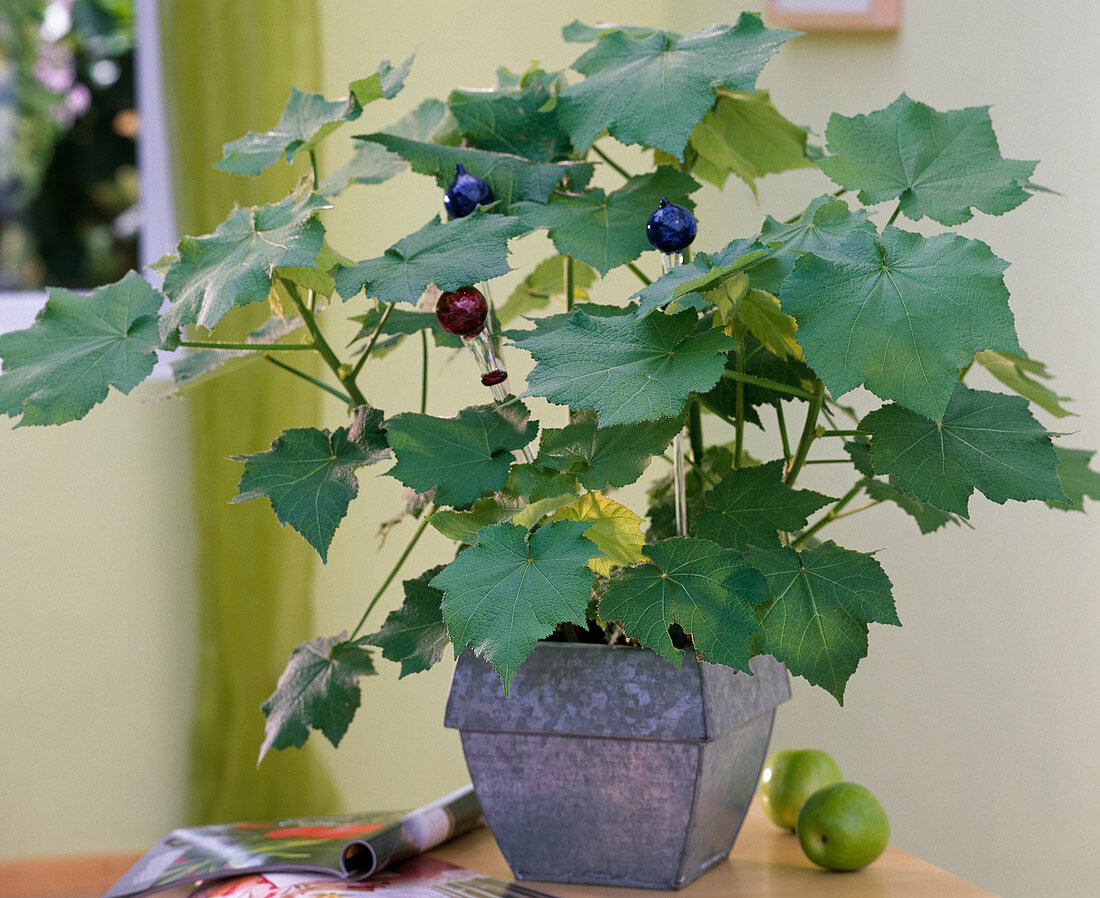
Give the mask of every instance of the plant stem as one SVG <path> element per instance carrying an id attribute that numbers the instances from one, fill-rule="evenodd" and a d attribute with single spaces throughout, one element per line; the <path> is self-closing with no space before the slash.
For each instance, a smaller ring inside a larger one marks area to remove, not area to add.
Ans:
<path id="1" fill-rule="evenodd" d="M 427 406 L 428 394 L 429 372 L 429 357 L 428 332 L 426 329 L 421 331 L 422 361 L 422 377 L 421 394 L 420 413 L 425 415 Z"/>
<path id="2" fill-rule="evenodd" d="M 701 412 L 701 406 L 698 398 L 692 400 L 689 406 L 688 426 L 691 460 L 695 466 L 701 465 L 705 450 L 702 427 Z"/>
<path id="3" fill-rule="evenodd" d="M 628 180 L 632 177 L 628 171 L 609 157 L 601 148 L 594 144 L 590 147 L 597 156 L 598 156 L 613 169 L 623 177 Z"/>
<path id="4" fill-rule="evenodd" d="M 808 460 L 804 463 L 808 465 L 823 464 L 843 464 L 852 462 L 851 458 L 835 458 L 833 459 L 820 459 Z"/>
<path id="5" fill-rule="evenodd" d="M 350 406 L 354 403 L 351 397 L 326 383 L 310 375 L 282 362 L 276 358 L 270 355 L 264 355 L 263 358 L 277 367 L 302 379 L 314 385 L 338 398 Z"/>
<path id="6" fill-rule="evenodd" d="M 696 401 L 700 403 L 702 407 L 732 427 L 736 427 L 736 423 L 735 420 L 722 412 L 716 409 L 709 403 L 704 400 L 700 395 L 699 397 L 696 397 Z"/>
<path id="7" fill-rule="evenodd" d="M 369 340 L 367 345 L 352 371 L 350 376 L 353 381 L 357 378 L 381 334 L 394 308 L 394 304 L 389 302 Z"/>
<path id="8" fill-rule="evenodd" d="M 350 637 L 349 641 L 354 640 L 362 628 L 373 609 L 402 567 L 426 528 L 432 514 L 436 511 L 438 506 L 434 504 L 425 513 L 422 521 L 382 584 L 372 598 Z"/>
<path id="9" fill-rule="evenodd" d="M 800 388 L 737 371 L 726 370 L 722 375 L 740 382 L 748 383 L 767 388 L 774 391 L 799 397 L 804 399 L 813 400 L 814 394 Z"/>
<path id="10" fill-rule="evenodd" d="M 733 468 L 738 470 L 741 466 L 744 434 L 745 412 L 744 389 L 744 381 L 738 378 L 735 382 L 735 442 L 733 462 Z M 737 374 L 744 375 L 744 339 L 738 342 L 735 355 Z"/>
<path id="11" fill-rule="evenodd" d="M 353 373 L 345 375 L 341 372 L 342 365 L 318 327 L 313 313 L 302 299 L 294 285 L 285 281 L 279 281 L 297 308 L 312 336 L 317 350 L 329 368 L 346 389 L 353 405 L 367 405 L 366 399 L 355 383 L 355 377 Z"/>
<path id="12" fill-rule="evenodd" d="M 777 403 L 776 408 L 778 430 L 780 435 L 781 443 L 785 465 L 789 465 L 791 458 L 791 452 L 785 418 L 781 403 Z"/>
<path id="13" fill-rule="evenodd" d="M 805 462 L 810 448 L 816 436 L 816 430 L 817 422 L 824 396 L 824 381 L 817 380 L 807 413 L 803 429 L 795 455 L 784 481 L 788 486 L 792 485 Z"/>
<path id="14" fill-rule="evenodd" d="M 691 465 L 692 469 L 699 478 L 713 487 L 717 485 L 719 481 L 704 471 L 701 465 L 696 463 L 689 457 L 688 461 Z M 667 456 L 660 456 L 670 463 L 673 461 L 667 458 Z"/>
<path id="15" fill-rule="evenodd" d="M 318 164 L 316 152 L 314 148 L 309 148 L 309 158 L 311 167 L 314 189 L 318 186 L 320 182 Z"/>
<path id="16" fill-rule="evenodd" d="M 891 215 L 886 224 L 886 228 L 887 227 L 891 226 L 897 218 L 901 210 L 901 205 L 899 201 L 899 203 Z"/>
<path id="17" fill-rule="evenodd" d="M 653 283 L 653 281 L 641 271 L 635 263 L 632 262 L 627 264 L 627 268 L 633 273 L 647 286 Z"/>
<path id="18" fill-rule="evenodd" d="M 793 548 L 797 548 L 802 545 L 814 534 L 838 517 L 842 509 L 858 495 L 863 489 L 863 481 L 856 484 L 835 503 L 833 507 L 811 526 L 800 534 L 798 538 L 792 543 Z"/>
<path id="19" fill-rule="evenodd" d="M 567 312 L 572 311 L 575 303 L 575 266 L 573 257 L 570 255 L 566 255 L 564 265 L 565 303 Z"/>
<path id="20" fill-rule="evenodd" d="M 849 430 L 837 429 L 830 429 L 828 430 L 824 430 L 821 435 L 825 437 L 835 437 L 858 436 L 865 435 L 861 431 L 853 429 Z"/>
<path id="21" fill-rule="evenodd" d="M 311 351 L 316 350 L 316 346 L 312 344 L 268 344 L 207 341 L 180 341 L 179 346 L 186 348 L 200 348 L 226 350 L 247 350 L 260 352 L 279 351 Z"/>

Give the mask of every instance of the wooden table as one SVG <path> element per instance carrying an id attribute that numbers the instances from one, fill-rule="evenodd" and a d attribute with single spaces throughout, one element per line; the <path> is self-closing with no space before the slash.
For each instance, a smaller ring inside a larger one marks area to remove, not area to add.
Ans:
<path id="1" fill-rule="evenodd" d="M 818 869 L 805 858 L 793 834 L 780 830 L 768 821 L 755 801 L 728 861 L 707 873 L 678 893 L 551 883 L 527 883 L 534 888 L 565 898 L 641 898 L 665 895 L 687 898 L 764 898 L 771 895 L 786 898 L 985 898 L 993 894 L 892 846 L 869 867 L 854 873 L 835 873 Z M 0 862 L 0 898 L 98 898 L 136 859 L 137 855 L 111 855 L 46 861 Z M 430 853 L 437 857 L 507 881 L 513 878 L 487 828 L 481 828 Z M 165 898 L 176 898 L 178 891 L 160 893 Z"/>

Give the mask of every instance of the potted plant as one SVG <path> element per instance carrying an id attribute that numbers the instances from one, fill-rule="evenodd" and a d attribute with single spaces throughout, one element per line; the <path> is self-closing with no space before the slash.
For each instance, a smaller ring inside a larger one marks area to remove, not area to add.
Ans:
<path id="1" fill-rule="evenodd" d="M 190 351 L 175 363 L 176 385 L 231 372 L 235 361 L 261 354 L 347 403 L 348 424 L 333 431 L 288 422 L 268 448 L 242 446 L 240 499 L 267 498 L 281 524 L 290 524 L 325 558 L 367 469 L 395 478 L 411 491 L 396 519 L 419 518 L 409 549 L 429 525 L 455 541 L 456 554 L 406 582 L 404 606 L 377 622 L 371 613 L 403 565 L 379 582 L 357 627 L 301 644 L 266 704 L 262 752 L 302 745 L 313 728 L 338 744 L 359 703 L 359 679 L 382 657 L 401 663 L 402 676 L 440 661 L 448 642 L 461 654 L 448 719 L 463 729 L 467 751 L 487 751 L 490 774 L 472 773 L 499 836 L 517 825 L 494 816 L 487 794 L 509 765 L 526 780 L 533 760 L 572 753 L 581 793 L 556 808 L 517 808 L 591 842 L 582 805 L 605 805 L 617 789 L 630 805 L 610 806 L 630 831 L 656 830 L 656 816 L 669 818 L 686 780 L 653 781 L 676 754 L 692 756 L 687 799 L 676 805 L 683 861 L 644 882 L 681 885 L 727 852 L 762 761 L 775 703 L 787 691 L 785 667 L 839 700 L 865 651 L 870 623 L 898 624 L 890 582 L 876 557 L 836 545 L 825 529 L 868 506 L 892 503 L 928 532 L 965 519 L 975 490 L 1000 504 L 1009 499 L 1080 509 L 1100 477 L 1088 468 L 1091 451 L 1057 447 L 1029 405 L 1063 415 L 1060 399 L 1042 384 L 1043 365 L 1027 357 L 1017 337 L 1002 275 L 1007 265 L 982 241 L 946 231 L 975 213 L 1005 214 L 1039 188 L 1030 179 L 1035 163 L 1002 158 L 985 106 L 941 112 L 903 96 L 866 116 L 832 116 L 821 149 L 783 117 L 755 83 L 766 61 L 795 33 L 765 28 L 756 15 L 687 35 L 649 28 L 572 24 L 564 38 L 586 45 L 569 72 L 502 72 L 489 90 L 456 89 L 385 128 L 358 130 L 347 166 L 322 176 L 316 146 L 402 89 L 412 59 L 350 84 L 347 98 L 293 91 L 281 120 L 227 145 L 218 167 L 246 176 L 309 157 L 308 175 L 284 201 L 235 211 L 211 235 L 184 238 L 163 264 L 159 290 L 135 273 L 85 296 L 55 289 L 32 328 L 0 337 L 0 409 L 23 425 L 61 423 L 84 417 L 110 387 L 128 392 L 151 373 L 158 350 Z M 388 248 L 340 248 L 325 241 L 324 214 L 356 185 L 376 184 L 406 169 L 437 179 L 447 211 Z M 363 395 L 366 378 L 385 376 L 384 349 L 420 333 L 425 353 L 471 351 L 471 404 L 452 418 L 371 406 Z M 759 176 L 818 165 L 837 189 L 786 222 L 766 217 L 756 233 L 716 234 L 695 226 L 693 195 L 737 177 L 752 185 Z M 504 303 L 494 304 L 488 282 L 509 270 L 509 242 L 545 230 L 558 252 L 534 269 Z M 237 306 L 270 302 L 272 314 L 243 342 L 227 342 L 215 330 L 226 313 Z M 805 489 L 800 481 L 807 464 L 842 461 L 851 471 L 850 486 L 836 496 Z M 634 769 L 646 787 L 626 789 L 593 763 L 609 743 L 629 745 Z M 328 320 L 347 309 L 361 329 L 350 353 L 336 351 Z M 631 294 L 599 296 L 599 281 L 613 269 L 627 267 L 639 279 Z M 606 858 L 560 877 L 628 881 Z M 534 363 L 522 391 L 508 377 L 504 354 L 528 353 Z M 643 479 L 649 485 L 641 514 L 616 500 L 615 491 Z M 643 146 L 648 170 L 631 172 L 616 161 L 615 145 Z M 966 383 L 975 364 L 1001 381 L 1008 392 L 989 392 Z M 317 353 L 328 371 L 322 380 L 293 364 L 296 353 Z M 861 386 L 881 404 L 858 412 L 845 396 Z M 771 434 L 755 457 L 745 448 L 747 427 Z M 545 399 L 559 410 L 536 421 L 528 399 Z M 560 857 L 577 848 L 547 839 L 535 846 Z M 509 856 L 519 875 L 555 873 Z M 502 729 L 505 749 L 489 747 L 486 733 Z M 656 795 L 655 808 L 639 808 L 639 791 Z M 564 796 L 558 773 L 543 778 Z"/>

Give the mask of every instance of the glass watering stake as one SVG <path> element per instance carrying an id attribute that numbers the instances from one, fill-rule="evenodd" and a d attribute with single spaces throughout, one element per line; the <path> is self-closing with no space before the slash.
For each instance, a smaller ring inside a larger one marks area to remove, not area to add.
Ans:
<path id="1" fill-rule="evenodd" d="M 463 286 L 454 291 L 446 292 L 440 296 L 436 306 L 437 319 L 443 329 L 459 337 L 473 355 L 481 372 L 481 383 L 490 388 L 495 401 L 499 404 L 507 400 L 508 392 L 505 386 L 508 374 L 502 366 L 495 347 L 488 321 L 489 305 L 481 291 L 472 286 Z M 528 463 L 535 461 L 530 447 L 525 446 L 521 452 Z"/>
<path id="2" fill-rule="evenodd" d="M 657 208 L 647 221 L 646 232 L 650 243 L 661 253 L 662 273 L 666 274 L 683 263 L 683 250 L 691 244 L 697 234 L 697 223 L 691 212 L 684 207 L 673 203 L 667 197 L 661 199 Z M 680 431 L 673 439 L 673 491 L 676 528 L 678 536 L 687 536 L 688 525 L 687 516 L 686 481 L 684 466 L 684 432 Z"/>

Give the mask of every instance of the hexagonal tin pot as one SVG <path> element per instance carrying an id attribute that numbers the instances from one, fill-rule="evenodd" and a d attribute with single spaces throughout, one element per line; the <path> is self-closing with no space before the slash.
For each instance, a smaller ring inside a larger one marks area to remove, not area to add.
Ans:
<path id="1" fill-rule="evenodd" d="M 444 723 L 459 730 L 469 772 L 487 822 L 517 879 L 679 889 L 728 856 L 749 805 L 766 753 L 776 705 L 791 695 L 786 667 L 767 656 L 752 660 L 753 677 L 686 656 L 680 669 L 651 651 L 630 648 L 541 642 L 512 680 L 508 698 L 494 669 L 467 649 L 457 661 Z"/>

